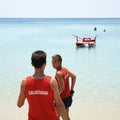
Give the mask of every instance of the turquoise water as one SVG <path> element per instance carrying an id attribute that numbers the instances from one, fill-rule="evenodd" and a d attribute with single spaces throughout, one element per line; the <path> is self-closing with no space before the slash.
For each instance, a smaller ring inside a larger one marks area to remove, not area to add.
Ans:
<path id="1" fill-rule="evenodd" d="M 77 81 L 75 89 L 76 92 L 74 102 L 75 103 L 81 102 L 82 103 L 89 103 L 93 102 L 104 103 L 113 103 L 117 104 L 120 103 L 120 54 L 119 56 L 120 48 L 120 19 L 87 19 L 89 18 L 84 19 L 80 19 L 76 18 L 77 19 L 67 19 L 0 19 L 0 63 L 0 94 L 1 98 L 0 101 L 6 99 L 12 99 L 17 100 L 19 89 L 19 85 L 22 79 L 28 75 L 33 73 L 33 68 L 32 68 L 30 59 L 32 51 L 39 49 L 45 50 L 47 54 L 47 64 L 46 68 L 45 73 L 52 75 L 54 75 L 56 71 L 52 68 L 51 61 L 51 56 L 54 54 L 61 54 L 63 58 L 63 66 L 65 66 L 72 71 L 77 75 Z M 98 34 L 96 46 L 92 48 L 84 47 L 86 48 L 76 48 L 75 43 L 75 38 L 72 34 L 78 35 L 80 37 L 89 37 L 93 38 L 93 37 Z M 97 27 L 97 31 L 93 31 L 94 27 Z M 102 32 L 105 28 L 107 32 Z"/>

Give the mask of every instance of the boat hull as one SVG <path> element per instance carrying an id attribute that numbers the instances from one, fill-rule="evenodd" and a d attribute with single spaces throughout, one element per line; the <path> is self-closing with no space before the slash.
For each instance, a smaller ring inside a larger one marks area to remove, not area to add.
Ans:
<path id="1" fill-rule="evenodd" d="M 76 42 L 76 46 L 79 47 L 92 47 L 96 45 L 96 43 L 94 42 L 85 42 L 87 43 L 83 42 Z"/>

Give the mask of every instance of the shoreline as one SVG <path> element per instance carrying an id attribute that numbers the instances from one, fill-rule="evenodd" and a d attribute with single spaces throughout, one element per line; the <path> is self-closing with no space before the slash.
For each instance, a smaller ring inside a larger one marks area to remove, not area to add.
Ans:
<path id="1" fill-rule="evenodd" d="M 98 103 L 73 103 L 71 107 L 70 108 L 70 116 L 71 120 L 120 120 L 120 104 L 114 104 Z M 27 103 L 25 100 L 25 104 L 22 108 L 18 108 L 16 104 L 18 102 L 15 100 L 7 100 L 1 101 L 0 99 L 0 105 L 2 109 L 0 109 L 0 115 L 1 113 L 0 118 L 2 120 L 27 120 L 28 108 Z"/>

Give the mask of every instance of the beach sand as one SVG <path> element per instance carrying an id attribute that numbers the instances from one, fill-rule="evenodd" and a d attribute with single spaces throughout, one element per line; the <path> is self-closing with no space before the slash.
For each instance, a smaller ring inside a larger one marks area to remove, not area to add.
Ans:
<path id="1" fill-rule="evenodd" d="M 110 104 L 96 103 L 92 104 L 94 103 L 90 104 L 82 104 L 74 105 L 71 107 L 70 114 L 71 120 L 120 120 L 120 103 L 119 105 L 117 104 Z"/>
<path id="2" fill-rule="evenodd" d="M 88 103 L 90 104 L 86 103 L 87 104 L 83 103 L 77 103 L 79 104 L 74 103 L 73 104 L 70 109 L 70 116 L 71 120 L 120 120 L 120 104 L 110 104 L 94 103 Z M 2 101 L 4 100 L 1 101 L 0 99 L 0 120 L 27 120 L 27 108 L 28 110 L 27 102 L 25 102 L 25 104 L 22 108 L 18 108 L 16 104 L 16 100 L 8 100 L 10 99 L 6 100 Z"/>

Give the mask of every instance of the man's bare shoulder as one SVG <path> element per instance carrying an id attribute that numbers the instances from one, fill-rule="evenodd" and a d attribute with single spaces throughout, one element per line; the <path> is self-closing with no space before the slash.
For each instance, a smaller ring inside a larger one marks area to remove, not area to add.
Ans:
<path id="1" fill-rule="evenodd" d="M 23 79 L 21 82 L 21 87 L 24 88 L 25 88 L 26 84 L 26 79 Z"/>
<path id="2" fill-rule="evenodd" d="M 56 74 L 58 76 L 63 76 L 63 73 L 61 71 L 57 71 Z"/>
<path id="3" fill-rule="evenodd" d="M 56 89 L 58 87 L 56 79 L 53 77 L 52 77 L 50 81 L 50 84 L 52 89 Z"/>

